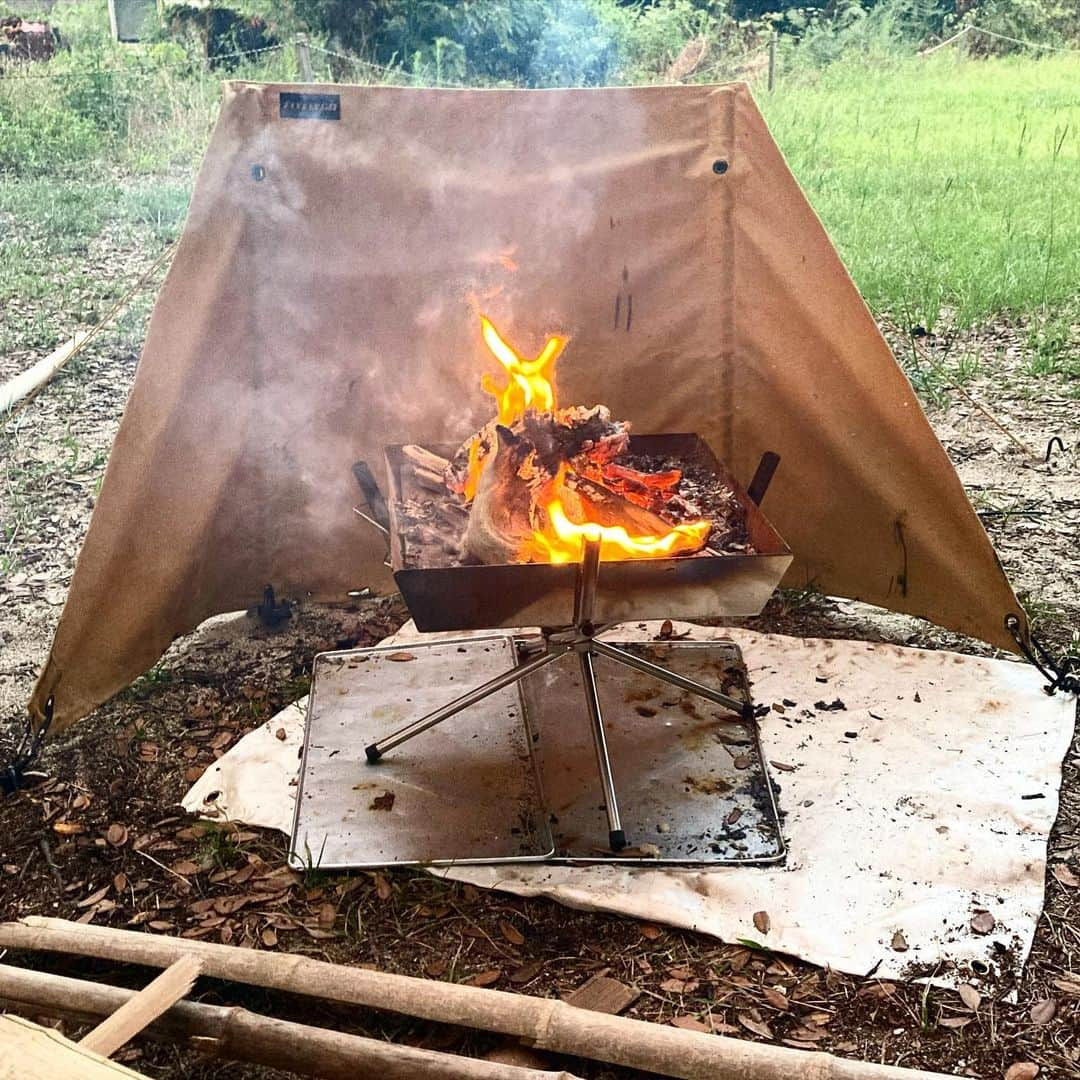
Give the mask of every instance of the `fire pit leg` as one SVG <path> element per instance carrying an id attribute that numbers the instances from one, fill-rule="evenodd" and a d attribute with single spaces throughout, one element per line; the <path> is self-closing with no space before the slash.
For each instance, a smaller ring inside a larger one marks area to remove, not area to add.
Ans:
<path id="1" fill-rule="evenodd" d="M 752 702 L 740 700 L 638 657 L 603 641 L 594 639 L 591 644 L 594 651 L 624 665 L 732 710 L 745 720 L 754 720 L 754 708 Z"/>
<path id="2" fill-rule="evenodd" d="M 459 697 L 445 706 L 414 721 L 383 739 L 366 747 L 365 754 L 369 765 L 378 762 L 384 753 L 439 724 L 487 697 L 537 671 L 558 659 L 570 649 L 570 645 L 554 644 L 549 646 L 550 651 L 523 665 L 510 669 L 466 694 Z"/>
<path id="3" fill-rule="evenodd" d="M 626 848 L 627 840 L 621 824 L 610 759 L 596 684 L 592 653 L 586 647 L 578 651 L 583 683 L 583 690 L 587 703 L 598 767 L 600 773 L 604 797 L 604 804 L 609 827 L 609 846 L 614 853 Z"/>

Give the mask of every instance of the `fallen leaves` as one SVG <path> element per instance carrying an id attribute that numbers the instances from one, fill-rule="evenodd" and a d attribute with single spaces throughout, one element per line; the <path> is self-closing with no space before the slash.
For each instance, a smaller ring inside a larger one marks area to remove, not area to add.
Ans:
<path id="1" fill-rule="evenodd" d="M 399 651 L 387 655 L 386 659 L 395 662 L 406 662 L 415 660 L 416 658 L 415 654 L 403 651 Z"/>
<path id="2" fill-rule="evenodd" d="M 500 932 L 506 941 L 515 946 L 522 946 L 525 942 L 525 936 L 514 925 L 505 920 L 499 920 L 499 926 Z"/>
<path id="3" fill-rule="evenodd" d="M 491 986 L 499 980 L 502 974 L 500 969 L 490 969 L 476 974 L 464 980 L 464 984 L 476 987 L 484 987 Z"/>
<path id="4" fill-rule="evenodd" d="M 113 847 L 121 847 L 127 842 L 129 835 L 127 827 L 119 823 L 113 823 L 109 827 L 106 833 L 106 840 L 109 845 Z"/>
<path id="5" fill-rule="evenodd" d="M 1004 1080 L 1035 1080 L 1041 1070 L 1038 1065 L 1032 1062 L 1016 1062 L 1009 1066 L 1004 1075 Z"/>
<path id="6" fill-rule="evenodd" d="M 972 918 L 970 924 L 971 929 L 976 933 L 983 935 L 991 933 L 997 924 L 992 914 L 986 911 L 979 911 Z"/>
<path id="7" fill-rule="evenodd" d="M 762 995 L 767 1004 L 776 1009 L 782 1011 L 787 1011 L 789 1008 L 789 1002 L 786 994 L 774 988 L 766 986 L 762 990 Z"/>
<path id="8" fill-rule="evenodd" d="M 763 934 L 768 934 L 771 927 L 771 919 L 767 912 L 762 910 L 754 913 L 752 918 L 753 924 L 758 931 Z"/>
<path id="9" fill-rule="evenodd" d="M 796 766 L 775 760 L 770 759 L 770 765 L 771 765 L 778 770 L 784 772 L 792 772 L 796 771 Z"/>
<path id="10" fill-rule="evenodd" d="M 1071 869 L 1068 865 L 1063 863 L 1055 865 L 1052 869 L 1052 874 L 1057 881 L 1064 886 L 1071 888 L 1080 887 L 1080 878 Z"/>
<path id="11" fill-rule="evenodd" d="M 652 924 L 642 924 L 639 931 L 641 936 L 649 940 L 656 940 L 660 938 L 663 932 L 660 928 Z"/>
<path id="12" fill-rule="evenodd" d="M 677 1015 L 671 1019 L 670 1025 L 686 1030 L 710 1034 L 713 1032 L 712 1025 L 704 1022 L 696 1017 L 689 1015 Z"/>
<path id="13" fill-rule="evenodd" d="M 73 836 L 87 832 L 85 826 L 75 822 L 62 821 L 58 821 L 53 823 L 52 827 L 53 831 L 62 836 Z"/>
<path id="14" fill-rule="evenodd" d="M 901 931 L 897 930 L 893 935 L 891 941 L 891 947 L 893 951 L 901 953 L 908 951 L 909 947 L 908 943 L 904 935 Z"/>
<path id="15" fill-rule="evenodd" d="M 1049 1023 L 1055 1016 L 1057 1012 L 1057 1003 L 1055 999 L 1043 999 L 1033 1004 L 1030 1011 L 1030 1016 L 1032 1023 L 1042 1026 Z"/>
<path id="16" fill-rule="evenodd" d="M 981 995 L 977 989 L 969 984 L 964 984 L 959 987 L 957 992 L 965 1006 L 972 1012 L 977 1012 L 980 1006 L 982 999 Z"/>
<path id="17" fill-rule="evenodd" d="M 768 1024 L 741 1012 L 736 1015 L 737 1022 L 749 1031 L 766 1039 L 773 1040 L 775 1037 L 771 1029 Z"/>

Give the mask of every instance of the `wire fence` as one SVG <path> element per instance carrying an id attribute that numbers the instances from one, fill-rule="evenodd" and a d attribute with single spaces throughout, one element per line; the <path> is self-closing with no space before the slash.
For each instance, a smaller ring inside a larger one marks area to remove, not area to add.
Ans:
<path id="1" fill-rule="evenodd" d="M 410 71 L 400 66 L 387 65 L 311 42 L 302 37 L 290 42 L 283 42 L 256 48 L 211 55 L 200 60 L 192 58 L 161 63 L 128 63 L 121 65 L 97 65 L 79 69 L 39 70 L 46 62 L 9 61 L 0 65 L 0 80 L 67 80 L 108 76 L 132 77 L 155 74 L 164 71 L 177 71 L 232 63 L 248 63 L 293 49 L 297 51 L 297 69 L 303 69 L 299 50 L 308 50 L 381 80 L 398 84 L 444 88 L 469 89 L 478 85 L 442 78 L 438 73 Z M 916 55 L 925 57 L 977 35 L 1033 50 L 1080 55 L 1080 48 L 1027 40 L 969 24 L 943 41 L 919 51 Z M 744 68 L 767 52 L 775 54 L 775 42 L 768 42 L 742 53 L 726 55 L 727 64 L 733 69 Z M 327 75 L 332 81 L 340 75 L 327 65 Z M 311 81 L 325 81 L 313 69 Z"/>

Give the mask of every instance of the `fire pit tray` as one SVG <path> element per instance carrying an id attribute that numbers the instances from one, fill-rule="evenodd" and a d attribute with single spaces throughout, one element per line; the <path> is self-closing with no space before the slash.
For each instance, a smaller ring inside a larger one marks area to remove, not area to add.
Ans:
<path id="1" fill-rule="evenodd" d="M 629 453 L 656 455 L 705 466 L 731 486 L 746 513 L 748 537 L 755 554 L 699 554 L 683 557 L 602 562 L 595 600 L 594 621 L 600 624 L 648 619 L 752 616 L 760 612 L 792 562 L 791 551 L 743 488 L 732 477 L 700 437 L 693 434 L 631 435 Z M 576 565 L 535 563 L 406 568 L 398 514 L 403 485 L 402 473 L 405 459 L 400 446 L 390 446 L 386 451 L 389 490 L 390 558 L 396 583 L 419 630 L 424 632 L 541 626 L 559 627 L 573 624 Z M 427 448 L 444 457 L 452 456 L 457 447 L 442 445 Z"/>
<path id="2" fill-rule="evenodd" d="M 581 709 L 581 681 L 575 665 L 553 664 L 525 680 L 525 697 L 531 724 L 538 730 L 541 771 L 558 861 L 687 864 L 769 863 L 781 860 L 785 852 L 773 790 L 759 743 L 757 725 L 703 699 L 600 657 L 596 660 L 596 679 L 623 825 L 632 845 L 615 858 L 608 849 L 608 831 L 587 723 Z M 743 700 L 751 700 L 740 649 L 733 642 L 620 642 L 610 639 L 619 648 Z"/>
<path id="3" fill-rule="evenodd" d="M 319 654 L 314 666 L 290 855 L 293 867 L 351 868 L 538 861 L 701 865 L 778 862 L 784 854 L 774 795 L 758 742 L 756 723 L 599 656 L 595 670 L 613 768 L 631 846 L 616 855 L 608 849 L 608 830 L 577 667 L 558 663 L 527 677 L 520 686 L 508 687 L 404 745 L 373 767 L 364 762 L 362 749 L 375 732 L 422 712 L 514 665 L 538 640 L 496 633 L 442 641 Z M 747 701 L 749 693 L 740 651 L 731 642 L 612 642 L 620 648 Z"/>
<path id="4" fill-rule="evenodd" d="M 406 646 L 319 653 L 313 668 L 290 854 L 293 867 L 333 869 L 372 866 L 525 861 L 549 856 L 553 848 L 519 688 L 512 685 L 464 712 L 458 721 L 432 731 L 372 769 L 364 764 L 363 747 L 385 727 L 442 704 L 448 694 L 467 691 L 516 663 L 515 644 L 507 634 Z"/>

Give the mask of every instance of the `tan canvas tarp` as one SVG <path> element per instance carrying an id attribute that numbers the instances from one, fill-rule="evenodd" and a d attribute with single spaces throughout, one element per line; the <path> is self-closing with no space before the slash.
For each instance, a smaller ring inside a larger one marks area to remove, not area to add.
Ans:
<path id="1" fill-rule="evenodd" d="M 477 303 L 523 352 L 538 351 L 546 332 L 563 331 L 573 338 L 557 371 L 562 403 L 606 403 L 640 432 L 699 432 L 745 483 L 765 449 L 783 458 L 764 508 L 797 555 L 787 582 L 880 604 L 1010 648 L 1002 619 L 1020 608 L 944 451 L 743 86 L 544 91 L 470 91 L 320 86 L 310 91 L 339 96 L 340 119 L 282 116 L 281 86 L 231 84 L 195 192 L 184 236 L 152 318 L 148 340 L 51 653 L 31 704 L 36 715 L 54 694 L 56 729 L 83 715 L 153 663 L 173 639 L 213 613 L 252 605 L 269 581 L 281 595 L 333 599 L 358 586 L 388 587 L 382 539 L 351 512 L 360 499 L 350 466 L 364 459 L 379 473 L 386 443 L 461 440 L 489 417 L 491 400 L 478 388 L 481 371 L 498 371 L 478 336 Z"/>

